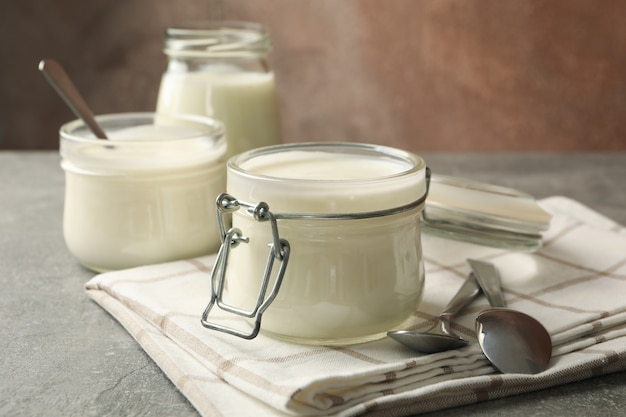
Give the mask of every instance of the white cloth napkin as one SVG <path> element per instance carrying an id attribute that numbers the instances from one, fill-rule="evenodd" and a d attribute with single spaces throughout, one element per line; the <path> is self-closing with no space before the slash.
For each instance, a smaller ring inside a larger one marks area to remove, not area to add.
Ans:
<path id="1" fill-rule="evenodd" d="M 203 416 L 245 416 L 320 415 L 353 416 L 404 416 L 526 392 L 626 369 L 626 229 L 572 200 L 554 196 L 539 203 L 554 216 L 549 230 L 545 233 L 544 246 L 537 253 L 514 252 L 423 235 L 426 278 L 424 300 L 415 315 L 417 329 L 427 328 L 463 282 L 470 270 L 466 258 L 487 260 L 494 263 L 500 271 L 508 307 L 530 314 L 545 325 L 553 339 L 553 358 L 547 371 L 536 375 L 502 374 L 494 370 L 481 353 L 474 334 L 474 320 L 478 312 L 488 306 L 484 297 L 479 297 L 454 322 L 455 330 L 471 341 L 469 347 L 431 355 L 418 354 L 389 339 L 341 348 L 297 345 L 274 340 L 262 334 L 250 341 L 206 329 L 200 325 L 200 316 L 209 298 L 209 280 L 214 256 L 100 274 L 85 285 L 87 293 L 123 325 Z"/>

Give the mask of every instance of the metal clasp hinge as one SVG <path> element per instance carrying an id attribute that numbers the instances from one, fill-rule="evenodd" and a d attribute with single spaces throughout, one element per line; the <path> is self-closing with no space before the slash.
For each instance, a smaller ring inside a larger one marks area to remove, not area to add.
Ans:
<path id="1" fill-rule="evenodd" d="M 201 324 L 207 328 L 237 336 L 246 339 L 254 339 L 258 334 L 260 329 L 262 316 L 264 312 L 275 298 L 280 288 L 289 259 L 290 249 L 289 242 L 279 236 L 276 218 L 271 212 L 268 205 L 263 202 L 254 205 L 239 201 L 229 194 L 223 193 L 216 200 L 218 211 L 218 225 L 222 242 L 217 256 L 211 276 L 211 298 L 201 317 Z M 231 251 L 242 243 L 247 244 L 250 239 L 244 236 L 239 228 L 231 228 L 226 232 L 226 225 L 225 216 L 243 208 L 257 221 L 262 222 L 270 221 L 273 241 L 269 245 L 269 252 L 255 307 L 250 310 L 242 309 L 226 303 L 223 299 L 228 261 Z M 215 305 L 221 310 L 235 315 L 254 320 L 254 324 L 251 332 L 246 332 L 230 327 L 208 321 L 208 315 Z M 268 294 L 273 269 L 276 262 L 281 263 L 272 287 Z"/>

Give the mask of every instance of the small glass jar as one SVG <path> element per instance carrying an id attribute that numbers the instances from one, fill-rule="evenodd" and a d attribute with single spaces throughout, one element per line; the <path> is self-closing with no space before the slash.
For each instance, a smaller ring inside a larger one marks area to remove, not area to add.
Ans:
<path id="1" fill-rule="evenodd" d="M 168 56 L 168 66 L 162 77 L 157 104 L 157 111 L 163 113 L 186 113 L 206 115 L 222 121 L 225 125 L 229 156 L 259 147 L 281 143 L 279 114 L 274 75 L 268 61 L 271 46 L 269 33 L 265 27 L 257 23 L 230 21 L 208 21 L 166 29 L 164 53 Z"/>
<path id="2" fill-rule="evenodd" d="M 247 152 L 230 159 L 227 165 L 227 194 L 218 198 L 218 207 L 232 222 L 233 228 L 226 232 L 222 222 L 223 243 L 212 280 L 213 296 L 201 319 L 204 326 L 251 339 L 260 330 L 269 335 L 301 343 L 342 345 L 380 338 L 409 319 L 421 301 L 424 279 L 420 233 L 420 219 L 427 193 L 427 169 L 423 160 L 414 154 L 382 146 L 344 143 L 306 143 L 268 147 Z M 208 317 L 215 304 L 223 310 L 255 320 L 253 330 L 232 328 Z"/>
<path id="3" fill-rule="evenodd" d="M 98 116 L 97 118 L 110 140 L 97 140 L 81 120 L 76 120 L 62 126 L 60 130 L 60 150 L 66 181 L 64 215 L 64 237 L 69 250 L 85 267 L 97 271 L 114 270 L 199 256 L 215 252 L 220 245 L 214 199 L 225 190 L 225 167 L 226 144 L 221 123 L 206 117 L 193 115 L 183 116 L 158 115 L 153 113 L 126 113 Z"/>

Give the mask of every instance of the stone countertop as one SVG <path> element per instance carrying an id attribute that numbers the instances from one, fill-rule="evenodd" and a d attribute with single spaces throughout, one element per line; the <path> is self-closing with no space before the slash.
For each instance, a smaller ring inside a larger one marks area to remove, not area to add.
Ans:
<path id="1" fill-rule="evenodd" d="M 2 350 L 0 357 L 0 415 L 23 416 L 198 416 L 197 412 L 125 330 L 110 316 L 85 295 L 82 285 L 95 274 L 81 267 L 67 250 L 63 241 L 62 224 L 64 178 L 57 152 L 4 152 L 0 153 L 0 343 Z M 626 225 L 626 193 L 623 182 L 626 177 L 626 153 L 606 154 L 497 153 L 483 154 L 451 153 L 423 154 L 433 172 L 464 177 L 517 188 L 540 198 L 555 195 L 570 197 L 621 223 Z M 621 372 L 522 395 L 431 413 L 427 416 L 555 416 L 621 416 L 626 408 L 626 373 Z"/>

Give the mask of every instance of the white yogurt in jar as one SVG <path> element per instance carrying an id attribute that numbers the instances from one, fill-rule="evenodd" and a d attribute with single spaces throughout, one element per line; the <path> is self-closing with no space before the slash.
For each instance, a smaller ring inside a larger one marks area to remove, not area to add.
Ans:
<path id="1" fill-rule="evenodd" d="M 194 116 L 171 117 L 149 113 L 131 113 L 102 116 L 97 118 L 111 140 L 97 140 L 89 133 L 81 121 L 70 122 L 61 128 L 61 146 L 62 166 L 66 174 L 66 185 L 64 215 L 64 235 L 68 248 L 84 266 L 97 271 L 114 270 L 204 255 L 215 251 L 219 246 L 219 235 L 216 224 L 215 199 L 225 188 L 224 168 L 226 148 L 222 125 L 209 118 Z"/>
<path id="2" fill-rule="evenodd" d="M 274 73 L 251 73 L 239 71 L 235 68 L 222 69 L 209 67 L 206 71 L 186 73 L 167 72 L 162 77 L 157 104 L 157 111 L 170 114 L 185 113 L 207 115 L 225 123 L 229 152 L 230 156 L 247 150 L 279 143 L 281 137 Z"/>
<path id="3" fill-rule="evenodd" d="M 280 238 L 287 239 L 292 249 L 280 291 L 262 318 L 261 331 L 273 336 L 305 343 L 340 344 L 359 342 L 381 337 L 386 331 L 399 326 L 410 317 L 421 300 L 424 278 L 420 238 L 420 216 L 426 191 L 425 163 L 415 155 L 390 148 L 369 145 L 338 143 L 321 144 L 314 143 L 269 147 L 239 155 L 228 162 L 226 191 L 237 199 L 254 205 L 263 201 L 276 216 Z M 255 304 L 268 256 L 268 245 L 273 239 L 269 222 L 258 222 L 242 209 L 233 214 L 233 226 L 240 229 L 249 242 L 232 248 L 227 267 L 227 304 L 250 310 Z M 393 215 L 386 211 L 395 209 L 399 211 Z"/>

